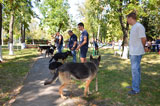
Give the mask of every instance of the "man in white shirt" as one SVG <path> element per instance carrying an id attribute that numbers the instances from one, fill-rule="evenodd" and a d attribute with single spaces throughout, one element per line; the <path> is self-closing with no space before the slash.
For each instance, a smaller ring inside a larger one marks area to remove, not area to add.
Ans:
<path id="1" fill-rule="evenodd" d="M 128 92 L 128 94 L 133 95 L 134 95 L 140 92 L 140 87 L 141 75 L 141 71 L 140 66 L 142 55 L 145 54 L 144 48 L 146 43 L 146 40 L 145 29 L 143 25 L 137 22 L 136 18 L 136 14 L 135 13 L 131 13 L 127 16 L 127 20 L 128 24 L 132 26 L 130 33 L 129 47 L 130 59 L 131 63 L 132 79 L 132 90 Z"/>

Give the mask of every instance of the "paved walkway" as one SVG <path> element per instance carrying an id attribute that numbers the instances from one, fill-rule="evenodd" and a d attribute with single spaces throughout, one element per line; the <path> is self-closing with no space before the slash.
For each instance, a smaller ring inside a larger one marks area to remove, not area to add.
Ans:
<path id="1" fill-rule="evenodd" d="M 65 100 L 61 99 L 58 93 L 58 89 L 60 84 L 58 80 L 55 84 L 53 84 L 45 86 L 43 84 L 45 80 L 52 77 L 48 68 L 48 64 L 49 58 L 46 58 L 40 57 L 34 64 L 29 73 L 28 76 L 24 82 L 24 86 L 21 91 L 19 95 L 17 96 L 15 102 L 11 105 L 14 106 L 76 106 L 78 105 L 74 102 L 80 102 L 84 101 L 79 98 L 80 99 L 69 99 Z"/>

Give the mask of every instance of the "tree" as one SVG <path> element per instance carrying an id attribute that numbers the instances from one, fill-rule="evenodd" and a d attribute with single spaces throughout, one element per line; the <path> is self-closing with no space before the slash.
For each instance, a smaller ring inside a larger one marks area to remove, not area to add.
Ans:
<path id="1" fill-rule="evenodd" d="M 55 0 L 43 0 L 41 3 L 37 4 L 39 8 L 40 9 L 43 16 L 41 23 L 41 26 L 44 28 L 48 28 L 48 30 L 50 33 L 54 33 L 58 31 L 58 32 L 63 31 L 67 30 L 66 29 L 69 25 L 69 16 L 67 11 L 69 8 L 69 6 L 67 0 L 57 0 L 55 3 Z"/>
<path id="2" fill-rule="evenodd" d="M 93 33 L 93 36 L 101 34 L 101 40 L 106 38 L 108 40 L 106 41 L 116 40 L 120 39 L 122 36 L 123 40 L 123 44 L 122 42 L 123 50 L 127 52 L 123 52 L 123 58 L 127 58 L 128 56 L 128 36 L 129 30 L 130 28 L 128 22 L 127 24 L 127 19 L 126 17 L 129 13 L 134 12 L 136 12 L 138 17 L 138 21 L 142 22 L 144 25 L 146 29 L 147 38 L 149 35 L 151 39 L 154 36 L 159 36 L 160 26 L 159 20 L 160 16 L 159 12 L 160 6 L 160 1 L 152 0 L 105 0 L 86 0 L 86 3 L 85 1 L 84 6 L 80 6 L 80 10 L 79 8 L 81 14 L 84 18 L 84 22 L 87 26 L 88 31 L 91 33 Z M 105 11 L 103 15 L 101 20 L 99 17 L 103 12 L 104 11 Z M 100 29 L 100 33 L 97 33 L 97 29 Z M 98 26 L 100 25 L 101 27 Z"/>
<path id="3" fill-rule="evenodd" d="M 1 38 L 2 32 L 2 11 L 3 5 L 2 7 L 2 2 L 0 2 L 0 62 L 3 61 L 2 56 L 2 38 L 1 40 L 2 36 Z"/>
<path id="4" fill-rule="evenodd" d="M 159 34 L 160 32 L 160 21 L 159 23 L 160 16 L 159 12 L 160 8 L 160 1 L 157 1 L 152 0 L 148 1 L 144 1 L 142 2 L 143 6 L 143 9 L 146 14 L 147 15 L 142 16 L 141 18 L 141 22 L 144 26 L 146 30 L 147 39 L 150 40 L 152 40 L 159 36 L 160 36 Z"/>
<path id="5" fill-rule="evenodd" d="M 17 33 L 13 31 L 16 29 L 18 29 L 20 31 L 22 29 L 21 26 L 23 26 L 23 34 L 21 32 L 22 36 L 21 34 L 22 38 L 21 36 L 22 50 L 25 46 L 25 31 L 28 30 L 29 24 L 31 21 L 32 16 L 35 15 L 32 10 L 32 6 L 33 7 L 31 3 L 31 0 L 4 0 L 4 13 L 3 17 L 5 17 L 5 20 L 3 24 L 4 24 L 4 30 L 9 33 L 9 54 L 11 55 L 15 54 L 13 52 L 13 35 Z M 14 23 L 17 27 L 15 29 L 14 25 Z M 7 26 L 8 24 L 9 28 Z"/>
<path id="6" fill-rule="evenodd" d="M 32 7 L 33 7 L 31 3 L 31 0 L 27 0 L 29 1 L 25 1 L 21 3 L 21 7 L 19 17 L 18 16 L 21 26 L 20 24 L 21 29 L 20 27 L 21 31 L 21 49 L 24 49 L 25 47 L 25 39 L 26 29 L 30 30 L 29 29 L 29 23 L 31 23 L 32 16 L 33 18 L 35 16 L 33 10 L 32 12 Z"/>
<path id="7" fill-rule="evenodd" d="M 100 17 L 101 14 L 103 10 L 101 7 L 100 3 L 102 3 L 98 0 L 97 1 L 93 0 L 86 0 L 84 4 L 84 6 L 80 6 L 79 9 L 79 10 L 81 14 L 83 18 L 84 16 L 84 21 L 85 27 L 90 34 L 90 36 L 91 34 L 93 38 L 98 38 L 99 40 L 99 36 L 96 35 L 100 34 L 98 32 L 100 28 L 99 24 L 100 25 L 101 24 Z"/>

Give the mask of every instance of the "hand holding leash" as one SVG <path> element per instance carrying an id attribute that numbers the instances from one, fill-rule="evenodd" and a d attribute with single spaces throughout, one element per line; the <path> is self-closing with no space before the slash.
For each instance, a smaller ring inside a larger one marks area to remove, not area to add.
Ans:
<path id="1" fill-rule="evenodd" d="M 76 49 L 77 52 L 80 48 L 80 47 L 79 45 Z"/>

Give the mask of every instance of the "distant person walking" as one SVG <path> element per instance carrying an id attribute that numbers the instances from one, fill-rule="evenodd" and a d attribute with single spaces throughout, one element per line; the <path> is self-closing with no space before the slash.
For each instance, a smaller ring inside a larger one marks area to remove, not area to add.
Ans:
<path id="1" fill-rule="evenodd" d="M 63 36 L 59 34 L 61 33 L 57 32 L 56 34 L 55 41 L 56 46 L 58 50 L 58 53 L 61 53 L 62 52 L 63 44 Z"/>
<path id="2" fill-rule="evenodd" d="M 140 88 L 141 74 L 141 70 L 140 66 L 142 55 L 145 54 L 144 48 L 146 43 L 146 39 L 145 30 L 144 26 L 136 21 L 137 18 L 135 13 L 130 13 L 127 17 L 127 21 L 132 27 L 130 33 L 129 47 L 130 57 L 131 64 L 132 78 L 132 90 L 128 92 L 128 94 L 133 95 L 134 95 L 140 92 Z"/>
<path id="3" fill-rule="evenodd" d="M 160 46 L 159 48 L 160 42 L 160 38 L 158 39 L 157 39 L 155 43 L 156 43 L 157 48 L 157 52 L 159 52 L 159 50 Z"/>
<path id="4" fill-rule="evenodd" d="M 76 57 L 76 51 L 75 51 L 77 47 L 77 36 L 71 31 L 73 30 L 69 30 L 68 33 L 70 35 L 69 44 L 69 49 L 70 49 L 73 56 L 73 62 L 77 62 Z"/>
<path id="5" fill-rule="evenodd" d="M 84 29 L 84 24 L 83 23 L 79 23 L 78 25 L 78 29 L 82 32 L 80 38 L 80 44 L 77 48 L 76 50 L 79 50 L 80 48 L 80 58 L 82 63 L 88 62 L 87 61 L 87 59 L 86 58 L 88 50 L 89 38 L 88 32 Z"/>
<path id="6" fill-rule="evenodd" d="M 99 51 L 98 50 L 98 43 L 97 45 L 98 40 L 97 38 L 95 42 L 95 39 L 93 39 L 93 43 L 95 50 L 95 55 L 98 55 Z"/>

